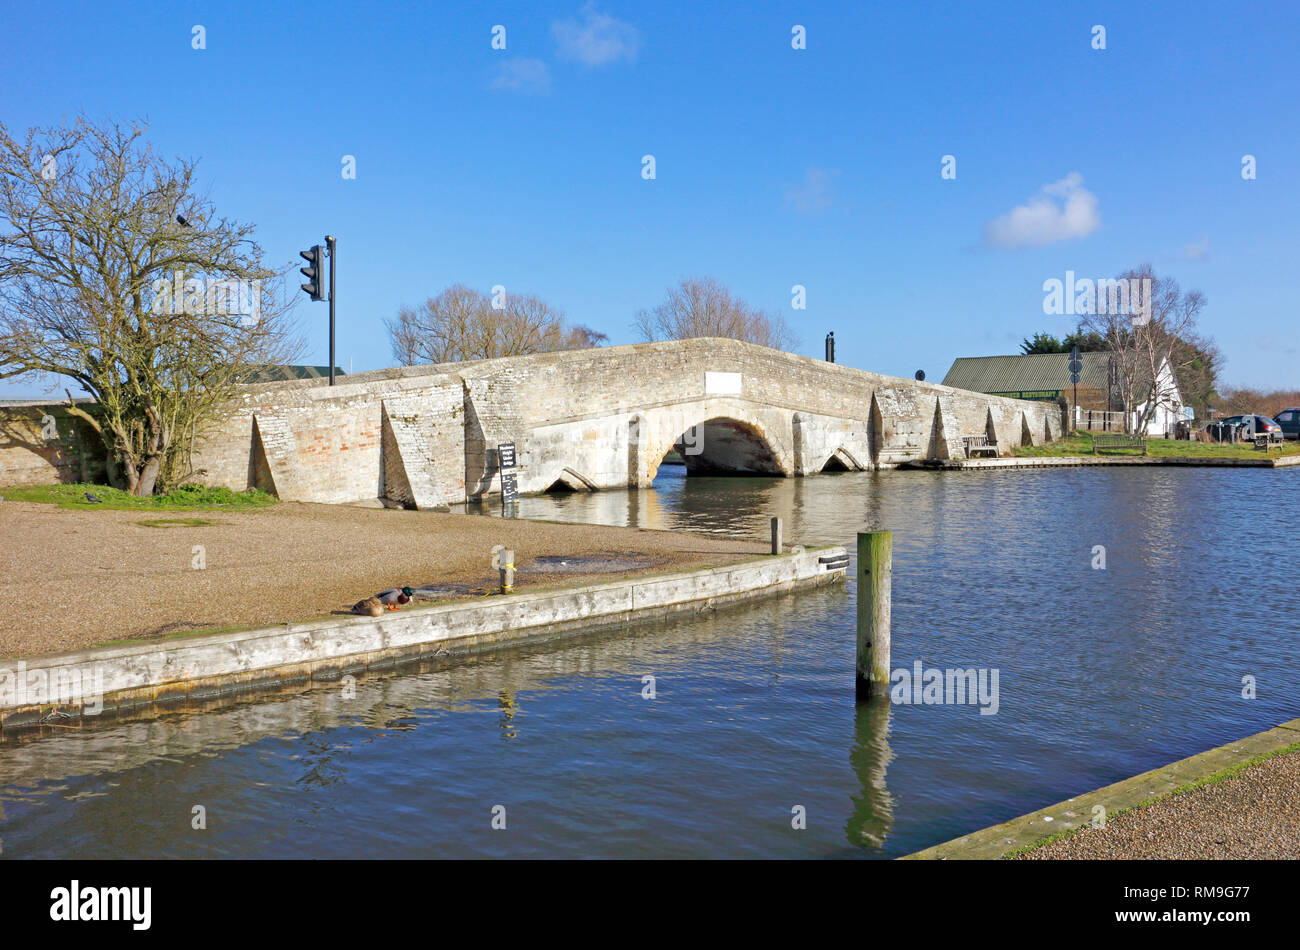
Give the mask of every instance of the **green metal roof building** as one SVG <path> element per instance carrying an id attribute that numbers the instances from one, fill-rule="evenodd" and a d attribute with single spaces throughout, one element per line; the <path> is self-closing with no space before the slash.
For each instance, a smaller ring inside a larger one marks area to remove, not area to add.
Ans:
<path id="1" fill-rule="evenodd" d="M 1108 352 L 1085 352 L 1078 355 L 1082 364 L 1077 390 L 1070 378 L 1069 353 L 957 358 L 943 380 L 944 385 L 987 394 L 1034 400 L 1056 400 L 1062 398 L 1075 405 L 1074 426 L 1081 428 L 1094 428 L 1115 425 L 1138 425 L 1139 412 L 1155 401 L 1147 431 L 1150 435 L 1171 436 L 1177 423 L 1190 418 L 1190 412 L 1183 406 L 1176 379 L 1168 361 L 1162 363 L 1157 385 L 1153 385 L 1149 373 L 1133 380 L 1132 398 L 1140 404 L 1125 407 L 1119 375 Z"/>
<path id="2" fill-rule="evenodd" d="M 1025 399 L 1054 400 L 1062 396 L 1071 397 L 1074 390 L 1070 377 L 1068 353 L 957 358 L 943 380 L 943 385 L 989 394 Z M 1084 352 L 1079 355 L 1083 365 L 1078 386 L 1079 404 L 1098 409 L 1107 409 L 1107 396 L 1111 389 L 1110 354 L 1103 352 Z"/>

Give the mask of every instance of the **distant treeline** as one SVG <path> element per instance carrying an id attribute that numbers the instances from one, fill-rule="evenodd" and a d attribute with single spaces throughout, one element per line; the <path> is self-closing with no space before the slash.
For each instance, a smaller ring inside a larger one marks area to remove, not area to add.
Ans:
<path id="1" fill-rule="evenodd" d="M 1250 413 L 1273 416 L 1286 409 L 1300 407 L 1300 390 L 1276 390 L 1267 392 L 1249 387 L 1234 387 L 1221 389 L 1220 400 L 1215 406 L 1215 413 L 1218 417 Z"/>

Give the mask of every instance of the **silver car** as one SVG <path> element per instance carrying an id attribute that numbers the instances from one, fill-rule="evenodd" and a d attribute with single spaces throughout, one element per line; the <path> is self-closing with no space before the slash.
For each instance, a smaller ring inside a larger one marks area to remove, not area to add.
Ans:
<path id="1" fill-rule="evenodd" d="M 1282 442 L 1284 438 L 1283 428 L 1271 417 L 1254 414 L 1246 414 L 1226 418 L 1220 421 L 1226 425 L 1231 425 L 1237 427 L 1237 438 L 1242 441 L 1252 441 L 1258 437 L 1266 435 L 1271 442 Z"/>

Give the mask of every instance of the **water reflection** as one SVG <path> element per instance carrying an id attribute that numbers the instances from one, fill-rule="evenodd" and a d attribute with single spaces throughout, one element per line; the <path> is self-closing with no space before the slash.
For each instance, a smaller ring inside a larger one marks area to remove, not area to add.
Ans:
<path id="1" fill-rule="evenodd" d="M 627 632 L 612 632 L 469 658 L 461 664 L 437 659 L 400 675 L 360 675 L 351 686 L 321 685 L 266 699 L 53 735 L 0 747 L 0 803 L 10 809 L 0 831 L 9 855 L 63 854 L 60 833 L 75 833 L 82 856 L 357 855 L 357 834 L 376 835 L 371 853 L 411 856 L 482 856 L 485 843 L 469 833 L 459 840 L 408 839 L 404 823 L 471 827 L 485 794 L 542 817 L 521 850 L 533 855 L 708 854 L 736 808 L 740 787 L 748 822 L 805 793 L 799 784 L 818 772 L 813 755 L 792 788 L 784 769 L 770 766 L 801 743 L 772 742 L 773 736 L 805 736 L 812 749 L 823 747 L 828 725 L 809 718 L 802 648 L 790 649 L 785 630 L 799 629 L 845 597 L 843 590 L 831 590 Z M 183 833 L 192 802 L 204 803 L 212 820 L 205 838 Z M 485 713 L 502 749 L 518 746 L 526 759 L 493 756 L 483 728 Z M 747 779 L 717 768 L 718 760 L 737 755 L 758 771 Z M 727 829 L 728 849 L 756 849 L 740 825 Z M 687 828 L 662 833 L 662 822 L 695 808 Z M 644 700 L 642 678 L 649 672 L 657 679 L 657 699 Z M 834 813 L 826 790 L 817 790 L 817 814 Z M 784 842 L 800 851 L 815 849 L 826 828 L 810 840 Z M 105 801 L 131 819 L 112 827 Z M 387 821 L 375 817 L 380 804 L 394 813 Z M 295 816 L 288 828 L 281 827 L 286 810 Z"/>
<path id="2" fill-rule="evenodd" d="M 518 732 L 515 727 L 514 723 L 518 702 L 513 690 L 503 690 L 498 694 L 499 706 L 501 713 L 499 724 L 502 740 L 509 740 L 518 738 Z"/>
<path id="3" fill-rule="evenodd" d="M 857 847 L 882 848 L 889 834 L 892 823 L 893 799 L 886 785 L 886 771 L 893 758 L 888 739 L 891 705 L 884 696 L 857 703 L 854 719 L 855 744 L 850 755 L 850 761 L 862 789 L 852 796 L 853 806 L 846 823 L 845 832 L 848 844 Z"/>

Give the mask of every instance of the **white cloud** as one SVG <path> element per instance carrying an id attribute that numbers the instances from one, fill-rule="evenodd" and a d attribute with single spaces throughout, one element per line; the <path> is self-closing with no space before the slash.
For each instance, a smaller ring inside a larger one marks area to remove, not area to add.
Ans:
<path id="1" fill-rule="evenodd" d="M 797 211 L 804 213 L 811 213 L 824 210 L 832 204 L 832 186 L 831 181 L 834 171 L 815 167 L 808 167 L 802 183 L 785 186 L 786 201 Z"/>
<path id="2" fill-rule="evenodd" d="M 508 60 L 499 65 L 497 77 L 491 82 L 491 88 L 530 94 L 548 92 L 550 87 L 550 77 L 549 68 L 543 60 L 522 58 Z"/>
<path id="3" fill-rule="evenodd" d="M 1191 260 L 1203 260 L 1208 256 L 1209 250 L 1209 239 L 1207 234 L 1198 242 L 1185 245 L 1184 249 L 1184 253 L 1187 258 Z"/>
<path id="4" fill-rule="evenodd" d="M 1101 222 L 1097 208 L 1098 198 L 1084 187 L 1081 173 L 1071 172 L 1066 178 L 1043 186 L 1039 194 L 985 225 L 985 244 L 992 247 L 1013 248 L 1040 246 L 1086 236 L 1099 229 Z"/>
<path id="5" fill-rule="evenodd" d="M 601 66 L 621 59 L 631 62 L 635 61 L 639 44 L 639 33 L 632 25 L 597 11 L 593 2 L 582 8 L 583 23 L 571 18 L 552 23 L 552 31 L 562 58 L 579 62 L 589 67 Z"/>

